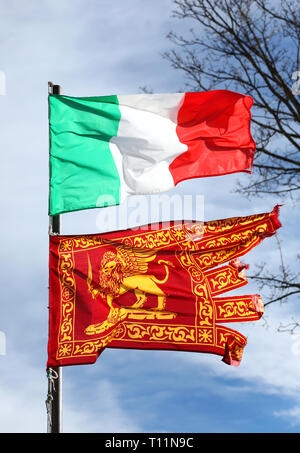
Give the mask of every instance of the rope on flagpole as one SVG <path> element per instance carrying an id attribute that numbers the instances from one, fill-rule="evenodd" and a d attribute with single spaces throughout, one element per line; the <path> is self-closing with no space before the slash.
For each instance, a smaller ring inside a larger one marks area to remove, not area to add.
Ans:
<path id="1" fill-rule="evenodd" d="M 59 379 L 59 375 L 53 368 L 49 368 L 48 370 L 47 368 L 47 376 L 49 385 L 48 388 L 48 392 L 46 401 L 45 401 L 47 413 L 47 431 L 51 433 L 52 427 L 52 406 L 54 398 L 53 397 L 53 392 L 55 392 L 56 391 L 55 386 L 55 380 Z"/>

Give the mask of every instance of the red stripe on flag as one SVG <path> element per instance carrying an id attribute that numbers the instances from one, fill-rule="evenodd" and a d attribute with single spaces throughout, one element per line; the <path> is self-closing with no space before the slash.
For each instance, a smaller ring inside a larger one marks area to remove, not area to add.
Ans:
<path id="1" fill-rule="evenodd" d="M 246 172 L 251 173 L 256 145 L 251 135 L 250 127 L 251 115 L 250 110 L 253 104 L 252 98 L 241 94 L 225 90 L 217 90 L 208 92 L 192 93 L 186 93 L 183 104 L 178 113 L 176 132 L 180 141 L 188 146 L 187 151 L 180 155 L 170 164 L 169 168 L 174 180 L 175 185 L 183 180 L 192 178 L 214 176 L 240 172 Z"/>

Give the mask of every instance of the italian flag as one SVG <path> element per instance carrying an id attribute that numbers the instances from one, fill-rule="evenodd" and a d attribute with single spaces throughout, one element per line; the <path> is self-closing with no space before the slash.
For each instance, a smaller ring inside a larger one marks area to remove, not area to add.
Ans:
<path id="1" fill-rule="evenodd" d="M 74 97 L 59 95 L 49 95 L 50 159 L 50 191 L 49 214 L 54 215 L 72 211 L 120 204 L 128 194 L 149 194 L 167 191 L 185 179 L 222 175 L 242 171 L 251 173 L 255 148 L 250 129 L 252 98 L 242 94 L 224 90 L 206 92 L 158 94 L 117 95 L 97 97 Z"/>

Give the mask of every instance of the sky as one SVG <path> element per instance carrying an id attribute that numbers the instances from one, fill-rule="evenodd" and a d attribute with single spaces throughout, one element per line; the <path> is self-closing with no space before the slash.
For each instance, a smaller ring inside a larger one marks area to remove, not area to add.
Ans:
<path id="1" fill-rule="evenodd" d="M 117 0 L 113 2 L 104 0 L 29 0 L 25 2 L 0 0 L 2 25 L 0 31 L 0 133 L 1 231 L 2 240 L 0 270 L 1 291 L 0 312 L 0 433 L 47 432 L 46 406 L 47 386 L 46 372 L 48 327 L 48 118 L 47 102 L 48 80 L 61 85 L 63 94 L 74 96 L 88 96 L 139 93 L 144 85 L 156 92 L 171 92 L 184 91 L 185 81 L 181 73 L 173 70 L 161 54 L 172 47 L 165 35 L 172 29 L 184 33 L 191 26 L 170 17 L 173 6 L 171 0 Z M 300 319 L 299 301 L 292 299 L 287 303 L 270 305 L 261 321 L 234 326 L 249 339 L 239 368 L 224 365 L 219 356 L 184 352 L 122 350 L 106 349 L 95 364 L 63 368 L 63 432 L 87 433 L 174 432 L 200 433 L 233 432 L 300 432 L 300 335 L 278 332 L 278 325 Z M 183 182 L 173 190 L 174 194 L 198 196 L 204 201 L 203 212 L 205 221 L 271 211 L 276 203 L 284 203 L 279 218 L 283 226 L 279 232 L 284 259 L 293 268 L 299 248 L 299 206 L 291 200 L 283 200 L 270 196 L 248 200 L 236 191 L 237 179 L 245 184 L 251 181 L 251 175 L 241 174 Z M 62 234 L 96 233 L 101 230 L 103 210 L 96 209 L 62 215 Z M 266 262 L 276 270 L 281 262 L 275 239 L 267 239 L 244 258 L 253 270 L 257 262 Z M 256 285 L 251 280 L 243 293 L 258 293 Z"/>

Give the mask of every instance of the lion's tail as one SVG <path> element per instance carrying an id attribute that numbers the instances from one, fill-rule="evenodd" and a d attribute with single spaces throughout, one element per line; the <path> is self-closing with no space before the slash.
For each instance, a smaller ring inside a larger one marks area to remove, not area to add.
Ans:
<path id="1" fill-rule="evenodd" d="M 154 276 L 154 281 L 159 284 L 163 284 L 166 283 L 169 277 L 169 266 L 174 267 L 173 263 L 169 262 L 171 261 L 159 260 L 158 262 L 159 264 L 163 264 L 165 268 L 166 274 L 164 278 L 165 279 L 160 280 L 155 277 Z"/>

